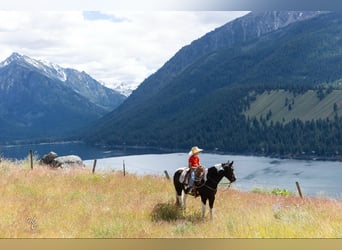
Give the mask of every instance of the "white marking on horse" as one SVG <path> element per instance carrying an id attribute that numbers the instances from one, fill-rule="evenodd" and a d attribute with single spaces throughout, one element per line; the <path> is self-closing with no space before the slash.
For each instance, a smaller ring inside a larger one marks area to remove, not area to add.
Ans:
<path id="1" fill-rule="evenodd" d="M 202 218 L 206 217 L 205 216 L 206 209 L 206 205 L 202 202 Z"/>
<path id="2" fill-rule="evenodd" d="M 222 166 L 222 164 L 215 164 L 214 166 L 217 170 L 218 171 L 224 170 Z"/>

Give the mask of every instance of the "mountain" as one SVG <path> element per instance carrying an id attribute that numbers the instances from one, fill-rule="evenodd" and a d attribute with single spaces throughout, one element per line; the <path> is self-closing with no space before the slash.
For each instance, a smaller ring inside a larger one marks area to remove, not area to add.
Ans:
<path id="1" fill-rule="evenodd" d="M 342 15 L 338 13 L 314 12 L 266 12 L 262 13 L 251 13 L 219 28 L 183 48 L 160 69 L 143 82 L 122 105 L 99 121 L 87 138 L 89 142 L 104 143 L 110 145 L 134 145 L 186 149 L 196 144 L 209 150 L 217 149 L 234 153 L 248 153 L 287 154 L 298 155 L 313 152 L 322 155 L 334 155 L 342 151 L 341 127 L 342 99 L 339 94 L 342 75 L 341 69 L 342 55 Z M 301 107 L 301 100 L 310 100 L 311 104 L 307 108 L 317 107 L 318 114 L 312 115 L 307 119 L 303 118 L 307 110 Z M 280 119 L 275 112 L 280 103 L 286 104 L 287 112 L 297 112 Z M 281 102 L 270 101 L 274 97 L 285 99 Z M 253 109 L 253 104 L 258 104 L 261 109 Z M 331 109 L 333 115 L 322 114 Z M 278 91 L 284 91 L 277 95 L 272 95 Z M 323 105 L 331 105 L 329 109 Z"/>
<path id="2" fill-rule="evenodd" d="M 235 47 L 248 42 L 256 40 L 266 34 L 284 27 L 295 22 L 306 20 L 321 14 L 321 11 L 306 11 L 308 12 L 292 11 L 287 12 L 281 11 L 273 11 L 271 12 L 252 12 L 244 16 L 226 24 L 208 33 L 202 37 L 194 41 L 189 45 L 184 47 L 175 54 L 165 65 L 139 85 L 139 88 L 135 90 L 127 101 L 126 106 L 132 105 L 134 109 L 134 103 L 143 102 L 148 99 L 166 86 L 186 68 L 197 60 L 213 52 Z"/>
<path id="3" fill-rule="evenodd" d="M 89 75 L 85 72 L 80 72 L 76 70 L 68 68 L 63 68 L 53 63 L 36 60 L 24 55 L 21 55 L 15 52 L 13 54 L 0 64 L 0 68 L 4 68 L 12 63 L 19 65 L 30 70 L 34 70 L 47 77 L 51 79 L 58 80 L 63 84 L 88 99 L 93 103 L 100 106 L 109 111 L 113 110 L 116 107 L 122 103 L 125 98 L 124 96 L 113 90 L 104 86 L 94 79 Z"/>
<path id="4" fill-rule="evenodd" d="M 18 53 L 14 53 L 0 64 L 0 141 L 9 141 L 23 139 L 39 139 L 49 137 L 66 136 L 78 129 L 98 119 L 121 104 L 125 98 L 124 96 L 111 89 L 105 87 L 84 72 L 80 72 L 73 69 L 65 69 L 55 64 L 39 61 Z"/>

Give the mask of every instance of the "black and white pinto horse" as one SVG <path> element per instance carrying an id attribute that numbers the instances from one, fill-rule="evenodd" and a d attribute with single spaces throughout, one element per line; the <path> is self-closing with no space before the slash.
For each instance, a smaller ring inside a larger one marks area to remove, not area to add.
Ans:
<path id="1" fill-rule="evenodd" d="M 226 163 L 218 164 L 212 167 L 208 168 L 203 179 L 200 183 L 196 185 L 196 191 L 200 195 L 202 203 L 202 217 L 206 216 L 205 215 L 206 209 L 206 204 L 207 200 L 209 201 L 210 215 L 211 220 L 212 218 L 212 212 L 215 199 L 215 195 L 217 191 L 217 187 L 219 182 L 225 177 L 230 181 L 230 183 L 234 182 L 236 179 L 234 172 L 233 162 L 228 162 Z M 174 186 L 176 191 L 176 204 L 184 209 L 186 208 L 186 201 L 187 197 L 186 188 L 187 186 L 182 182 L 180 180 L 182 173 L 186 168 L 181 168 L 176 170 L 173 177 Z"/>

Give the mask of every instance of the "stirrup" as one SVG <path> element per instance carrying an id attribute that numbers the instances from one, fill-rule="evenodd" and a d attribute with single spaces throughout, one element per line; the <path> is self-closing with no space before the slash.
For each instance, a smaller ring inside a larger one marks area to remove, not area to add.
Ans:
<path id="1" fill-rule="evenodd" d="M 196 197 L 197 191 L 195 187 L 190 187 L 187 193 L 188 194 Z"/>

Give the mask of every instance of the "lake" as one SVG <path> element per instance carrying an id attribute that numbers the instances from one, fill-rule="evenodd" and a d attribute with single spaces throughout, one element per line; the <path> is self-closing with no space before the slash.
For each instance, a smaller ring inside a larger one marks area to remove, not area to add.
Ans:
<path id="1" fill-rule="evenodd" d="M 342 162 L 293 160 L 287 159 L 278 159 L 263 157 L 209 154 L 201 153 L 201 161 L 204 166 L 209 167 L 218 163 L 230 161 L 234 161 L 235 171 L 237 181 L 231 186 L 239 190 L 248 191 L 258 188 L 270 190 L 274 188 L 286 189 L 297 194 L 296 182 L 299 182 L 301 188 L 304 196 L 315 196 L 337 198 L 342 198 L 342 187 L 341 183 L 342 173 Z M 157 154 L 137 155 L 114 157 L 98 160 L 96 170 L 122 170 L 124 163 L 126 172 L 142 175 L 147 174 L 164 175 L 164 169 L 171 176 L 177 168 L 186 166 L 188 157 L 188 153 L 174 153 L 170 154 Z M 93 161 L 85 161 L 85 164 L 91 169 Z"/>
<path id="2" fill-rule="evenodd" d="M 201 153 L 201 161 L 202 165 L 209 167 L 219 163 L 230 161 L 234 161 L 235 171 L 237 180 L 231 187 L 243 191 L 249 191 L 257 188 L 270 190 L 274 188 L 286 189 L 297 194 L 295 182 L 299 182 L 304 196 L 313 196 L 328 197 L 338 199 L 342 198 L 342 186 L 341 182 L 342 174 L 342 162 L 306 160 L 279 159 L 264 157 L 233 155 L 224 155 L 205 153 Z M 28 156 L 30 148 L 38 158 L 47 153 L 53 151 L 60 155 L 75 154 L 80 156 L 84 161 L 85 165 L 91 169 L 93 165 L 93 159 L 97 159 L 96 171 L 107 171 L 122 170 L 124 164 L 127 173 L 142 175 L 150 174 L 163 176 L 165 169 L 171 176 L 176 169 L 187 166 L 188 155 L 187 152 L 172 153 L 166 153 L 162 151 L 148 150 L 139 148 L 133 149 L 112 149 L 90 146 L 83 143 L 71 143 L 46 144 L 15 146 L 0 146 L 1 157 L 22 159 Z"/>
<path id="3" fill-rule="evenodd" d="M 110 149 L 109 148 L 89 145 L 81 142 L 60 142 L 56 143 L 41 143 L 37 144 L 15 145 L 0 145 L 0 156 L 4 158 L 21 160 L 29 156 L 30 149 L 32 150 L 34 155 L 38 158 L 40 158 L 44 155 L 52 151 L 57 153 L 59 156 L 68 155 L 76 155 L 80 156 L 83 160 L 103 158 L 117 156 L 137 154 L 156 153 L 162 153 L 162 150 L 151 150 L 144 148 L 129 148 L 127 151 L 124 147 L 120 148 Z"/>

